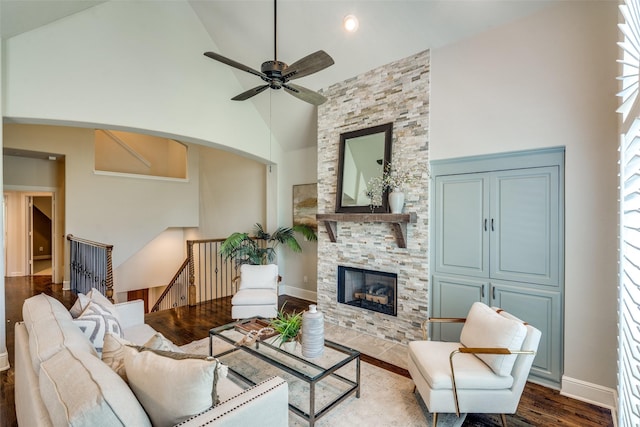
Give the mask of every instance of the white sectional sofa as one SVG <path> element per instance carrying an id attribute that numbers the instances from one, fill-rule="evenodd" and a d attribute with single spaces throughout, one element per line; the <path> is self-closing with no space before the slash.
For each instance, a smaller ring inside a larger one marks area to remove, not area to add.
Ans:
<path id="1" fill-rule="evenodd" d="M 98 356 L 95 345 L 83 333 L 68 311 L 59 301 L 44 294 L 40 294 L 26 300 L 23 306 L 23 321 L 15 324 L 15 398 L 17 419 L 20 427 L 71 426 L 167 426 L 149 413 L 148 398 L 137 399 L 135 392 L 139 392 L 129 378 L 130 385 Z M 178 419 L 177 426 L 266 426 L 275 427 L 288 425 L 288 385 L 280 377 L 274 377 L 245 390 L 229 378 L 215 374 L 217 381 L 215 389 L 220 402 L 212 408 Z M 156 334 L 155 330 L 144 323 L 143 303 L 139 300 L 114 305 L 124 338 L 140 346 Z M 179 399 L 185 391 L 168 387 L 168 399 Z M 161 386 L 171 383 L 171 377 L 151 375 Z M 148 351 L 140 351 L 147 357 L 161 357 Z M 189 365 L 180 365 L 180 373 L 185 375 Z M 177 360 L 170 363 L 183 363 Z M 198 363 L 191 360 L 185 363 Z"/>

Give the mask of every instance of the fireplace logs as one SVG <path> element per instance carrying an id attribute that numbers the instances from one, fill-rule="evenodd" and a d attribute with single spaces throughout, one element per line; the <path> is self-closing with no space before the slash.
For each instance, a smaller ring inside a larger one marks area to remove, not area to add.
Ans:
<path id="1" fill-rule="evenodd" d="M 391 315 L 396 315 L 396 297 L 397 275 L 391 273 L 339 266 L 338 269 L 338 302 L 353 306 Z"/>

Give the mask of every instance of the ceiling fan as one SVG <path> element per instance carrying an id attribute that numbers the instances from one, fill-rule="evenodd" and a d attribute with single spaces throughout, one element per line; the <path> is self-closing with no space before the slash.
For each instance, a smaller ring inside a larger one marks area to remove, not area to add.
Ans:
<path id="1" fill-rule="evenodd" d="M 317 106 L 323 104 L 327 99 L 318 93 L 298 85 L 289 83 L 290 80 L 297 79 L 317 72 L 334 64 L 333 59 L 324 51 L 320 50 L 306 56 L 290 65 L 277 60 L 277 0 L 274 0 L 274 59 L 262 63 L 260 72 L 252 68 L 213 52 L 205 52 L 204 55 L 210 58 L 259 77 L 266 83 L 246 91 L 236 96 L 231 100 L 242 101 L 248 99 L 262 92 L 268 88 L 275 89 L 284 88 L 286 92 L 304 101 Z"/>

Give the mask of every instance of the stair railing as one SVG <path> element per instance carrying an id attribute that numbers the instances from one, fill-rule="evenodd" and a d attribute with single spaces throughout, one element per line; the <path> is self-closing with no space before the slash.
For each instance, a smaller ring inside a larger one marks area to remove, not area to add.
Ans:
<path id="1" fill-rule="evenodd" d="M 186 305 L 194 306 L 199 303 L 231 296 L 235 293 L 233 280 L 238 274 L 235 258 L 225 259 L 220 253 L 220 246 L 225 239 L 206 239 L 202 240 L 187 240 L 187 258 L 152 308 L 150 312 Z M 260 240 L 259 244 L 264 244 L 264 240 Z"/>
<path id="2" fill-rule="evenodd" d="M 96 242 L 76 237 L 70 234 L 66 237 L 70 244 L 70 288 L 72 292 L 86 294 L 93 288 L 97 289 L 111 301 L 113 302 L 113 282 L 112 257 L 113 245 Z"/>

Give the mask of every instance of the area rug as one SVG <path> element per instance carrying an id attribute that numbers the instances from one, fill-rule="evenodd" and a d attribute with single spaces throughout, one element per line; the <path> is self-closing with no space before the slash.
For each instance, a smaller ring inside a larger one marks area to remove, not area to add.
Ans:
<path id="1" fill-rule="evenodd" d="M 360 398 L 351 395 L 314 424 L 319 427 L 364 425 L 371 426 L 399 427 L 432 426 L 431 416 L 418 393 L 413 393 L 413 382 L 409 379 L 365 362 L 361 362 L 361 389 Z M 264 376 L 270 376 L 274 368 L 269 365 L 259 365 L 258 359 L 244 352 L 237 352 L 228 357 L 247 358 L 247 370 L 251 368 L 264 370 Z M 181 347 L 185 352 L 197 354 L 209 354 L 209 338 L 204 338 Z M 454 414 L 440 414 L 437 427 L 461 427 L 466 416 L 458 417 Z M 280 376 L 286 379 L 290 386 L 290 401 L 308 397 L 308 392 L 301 392 L 297 387 L 304 387 L 281 371 Z M 308 422 L 290 411 L 289 427 L 308 427 Z M 316 389 L 316 394 L 330 393 L 332 384 L 328 383 L 322 390 Z M 218 349 L 228 344 L 216 341 L 213 348 Z"/>

